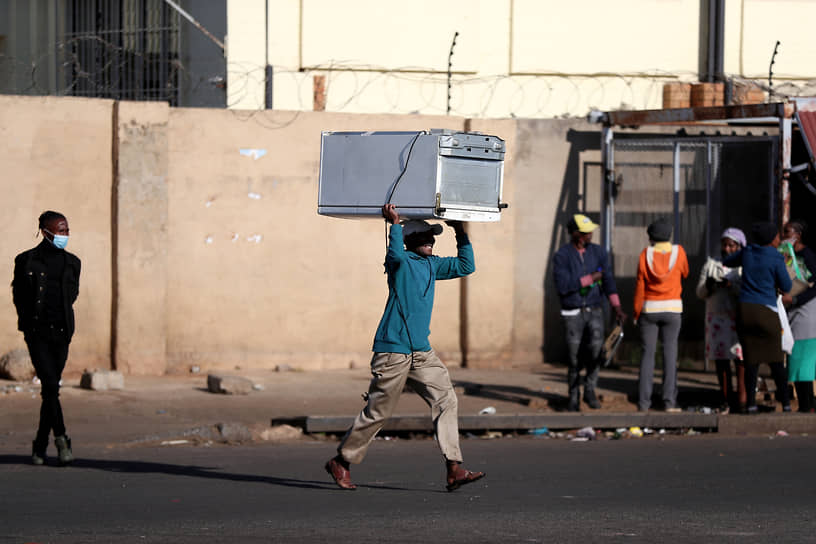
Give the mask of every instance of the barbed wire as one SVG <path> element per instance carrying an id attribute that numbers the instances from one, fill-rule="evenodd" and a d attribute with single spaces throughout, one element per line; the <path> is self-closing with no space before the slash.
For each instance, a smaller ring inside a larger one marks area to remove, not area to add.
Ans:
<path id="1" fill-rule="evenodd" d="M 227 106 L 241 119 L 253 119 L 270 128 L 281 128 L 298 117 L 295 113 L 285 122 L 261 113 L 265 111 L 264 94 L 269 86 L 267 66 L 215 59 L 210 70 L 197 71 L 176 56 L 167 55 L 163 58 L 119 46 L 95 35 L 82 35 L 61 41 L 39 56 L 26 60 L 0 53 L 0 93 L 71 96 L 91 96 L 120 99 L 165 100 L 181 106 Z M 655 71 L 634 73 L 573 74 L 559 73 L 486 75 L 454 73 L 451 78 L 450 115 L 483 118 L 583 118 L 590 110 L 649 109 L 662 107 L 662 88 L 667 81 L 693 82 L 697 74 Z M 272 66 L 273 110 L 309 111 L 313 110 L 314 76 L 325 76 L 325 110 L 331 112 L 442 115 L 447 113 L 448 73 L 422 67 L 404 67 L 392 69 L 346 61 L 334 61 L 307 69 Z M 816 96 L 816 77 L 775 75 L 772 98 L 776 100 L 799 96 Z M 735 85 L 754 86 L 766 92 L 771 90 L 765 81 L 730 74 L 728 78 Z M 151 78 L 165 82 L 160 87 Z M 83 48 L 93 54 L 79 54 Z"/>
<path id="2" fill-rule="evenodd" d="M 638 74 L 611 74 L 583 75 L 567 74 L 478 76 L 458 75 L 452 78 L 450 115 L 477 118 L 583 118 L 591 110 L 653 109 L 663 107 L 663 85 L 670 82 L 691 82 L 696 80 L 696 73 L 671 74 L 651 72 Z M 276 97 L 285 89 L 289 89 L 287 102 L 275 101 L 275 109 L 312 111 L 313 75 L 325 75 L 326 112 L 446 115 L 447 82 L 446 75 L 432 72 L 420 73 L 407 69 L 377 71 L 370 67 L 364 67 L 358 71 L 354 69 L 337 70 L 319 69 L 303 71 L 291 69 L 276 69 L 272 86 Z M 816 96 L 816 79 L 776 80 L 773 90 L 773 100 L 778 101 L 793 97 Z M 755 87 L 765 92 L 765 101 L 769 101 L 768 86 L 764 80 L 730 76 L 733 87 Z M 230 106 L 245 104 L 246 97 L 234 89 L 230 94 Z M 238 82 L 244 74 L 232 71 L 229 81 Z"/>

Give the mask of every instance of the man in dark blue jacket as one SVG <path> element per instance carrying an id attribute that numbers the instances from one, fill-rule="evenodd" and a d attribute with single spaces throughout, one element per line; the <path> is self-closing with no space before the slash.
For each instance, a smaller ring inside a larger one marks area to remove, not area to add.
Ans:
<path id="1" fill-rule="evenodd" d="M 565 326 L 569 358 L 568 363 L 569 411 L 580 411 L 580 380 L 579 349 L 586 332 L 588 339 L 589 360 L 585 364 L 586 374 L 583 400 L 590 408 L 597 409 L 601 406 L 595 392 L 600 364 L 600 355 L 604 340 L 604 326 L 603 307 L 604 297 L 608 298 L 619 322 L 623 322 L 626 317 L 622 310 L 606 252 L 601 246 L 591 243 L 592 233 L 599 227 L 584 215 L 575 214 L 567 225 L 571 240 L 556 252 L 553 261 L 554 278 L 561 302 L 561 313 Z"/>

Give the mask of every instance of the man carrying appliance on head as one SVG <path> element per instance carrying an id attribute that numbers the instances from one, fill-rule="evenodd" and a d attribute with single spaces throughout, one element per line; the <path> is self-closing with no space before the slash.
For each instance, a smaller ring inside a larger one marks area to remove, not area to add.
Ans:
<path id="1" fill-rule="evenodd" d="M 567 226 L 571 241 L 558 250 L 553 259 L 553 274 L 561 302 L 561 313 L 565 327 L 568 352 L 568 384 L 569 392 L 568 411 L 580 410 L 580 372 L 579 351 L 585 335 L 588 343 L 588 359 L 585 363 L 586 375 L 583 399 L 590 408 L 597 409 L 602 406 L 595 393 L 600 365 L 600 357 L 605 335 L 603 305 L 604 299 L 608 298 L 619 322 L 623 323 L 627 317 L 622 310 L 606 251 L 601 246 L 591 243 L 593 232 L 599 227 L 584 215 L 574 214 Z"/>
<path id="2" fill-rule="evenodd" d="M 371 365 L 372 376 L 367 397 L 367 404 L 357 417 L 338 447 L 338 454 L 326 463 L 325 468 L 340 488 L 349 490 L 357 488 L 350 480 L 349 463 L 361 463 L 371 442 L 392 412 L 406 383 L 430 405 L 437 440 L 446 462 L 447 472 L 447 489 L 451 491 L 484 477 L 484 473 L 465 470 L 461 465 L 462 457 L 459 445 L 457 400 L 447 369 L 430 346 L 428 338 L 436 280 L 457 278 L 471 274 L 475 269 L 472 247 L 461 222 L 449 221 L 456 234 L 457 257 L 443 257 L 433 255 L 434 236 L 442 233 L 441 225 L 432 225 L 420 220 L 408 220 L 401 223 L 396 207 L 387 203 L 382 210 L 383 217 L 391 224 L 385 266 L 388 277 L 389 295 L 374 341 Z"/>

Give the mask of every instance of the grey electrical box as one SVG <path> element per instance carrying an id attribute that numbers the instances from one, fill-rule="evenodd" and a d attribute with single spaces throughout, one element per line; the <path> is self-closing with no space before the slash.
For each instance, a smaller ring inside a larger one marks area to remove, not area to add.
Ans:
<path id="1" fill-rule="evenodd" d="M 401 217 L 425 219 L 446 219 L 468 221 L 499 221 L 501 209 L 507 206 L 501 202 L 505 142 L 496 136 L 438 130 L 415 132 L 322 132 L 318 201 L 318 214 L 339 217 L 381 216 L 381 207 L 387 203 L 394 203 Z"/>

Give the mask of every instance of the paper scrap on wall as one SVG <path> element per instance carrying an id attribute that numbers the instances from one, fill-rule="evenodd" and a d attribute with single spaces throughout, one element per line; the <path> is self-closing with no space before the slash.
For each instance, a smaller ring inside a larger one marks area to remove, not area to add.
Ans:
<path id="1" fill-rule="evenodd" d="M 267 154 L 267 149 L 246 148 L 238 149 L 241 155 L 253 158 L 253 160 L 257 160 Z"/>

